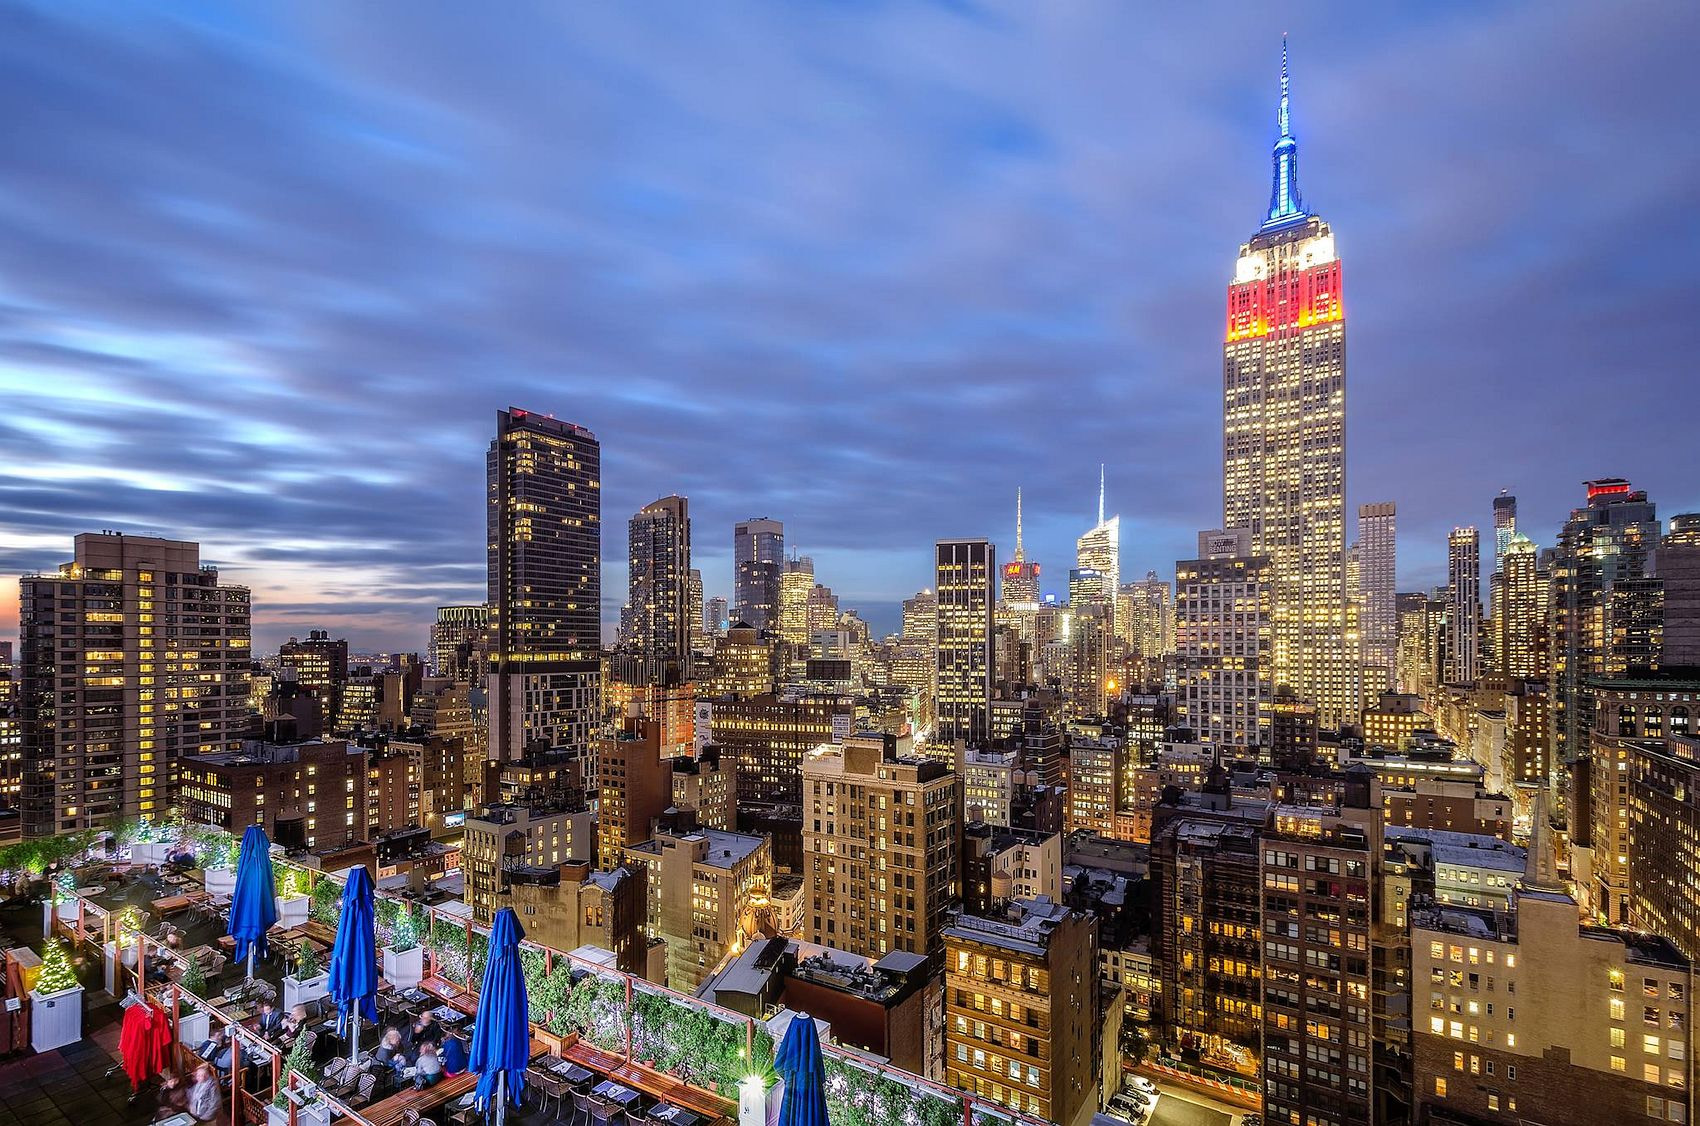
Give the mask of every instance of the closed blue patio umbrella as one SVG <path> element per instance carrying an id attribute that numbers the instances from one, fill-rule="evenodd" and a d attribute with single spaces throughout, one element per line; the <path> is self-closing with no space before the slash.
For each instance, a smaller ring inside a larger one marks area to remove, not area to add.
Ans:
<path id="1" fill-rule="evenodd" d="M 273 868 L 269 850 L 271 845 L 262 827 L 252 824 L 245 830 L 240 847 L 234 888 L 229 912 L 227 932 L 235 941 L 235 957 L 247 961 L 247 979 L 252 980 L 255 949 L 263 953 L 266 945 L 266 934 L 278 919 Z"/>
<path id="2" fill-rule="evenodd" d="M 511 1086 L 517 1103 L 523 1093 L 525 1071 L 530 1059 L 531 1045 L 527 989 L 519 956 L 519 943 L 525 933 L 511 908 L 504 908 L 495 915 L 489 940 L 487 960 L 482 980 L 470 1052 L 468 1069 L 479 1075 L 474 1104 L 482 1110 L 487 1107 L 493 1095 L 496 1101 L 496 1123 L 500 1126 L 505 1113 L 506 1093 Z"/>
<path id="3" fill-rule="evenodd" d="M 372 1023 L 378 1022 L 375 1001 L 378 982 L 373 883 L 368 869 L 362 865 L 349 870 L 342 898 L 340 915 L 329 967 L 328 993 L 339 1009 L 339 1030 L 346 1029 L 349 1037 L 351 1063 L 357 1058 L 359 1021 L 362 1014 Z"/>
<path id="4" fill-rule="evenodd" d="M 829 1126 L 825 1089 L 825 1075 L 818 1030 L 811 1016 L 804 1014 L 795 1017 L 788 1027 L 775 1059 L 775 1069 L 786 1082 L 777 1126 Z"/>

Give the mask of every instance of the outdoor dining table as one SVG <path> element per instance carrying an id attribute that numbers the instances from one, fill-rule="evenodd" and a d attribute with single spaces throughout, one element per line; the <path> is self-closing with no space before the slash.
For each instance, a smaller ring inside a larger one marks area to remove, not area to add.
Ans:
<path id="1" fill-rule="evenodd" d="M 174 895 L 153 900 L 151 906 L 154 912 L 160 914 L 166 914 L 186 909 L 191 905 L 192 901 L 190 897 L 185 895 Z"/>
<path id="2" fill-rule="evenodd" d="M 549 1065 L 549 1069 L 575 1088 L 581 1088 L 586 1084 L 597 1077 L 597 1073 L 565 1059 L 557 1059 Z"/>
<path id="3" fill-rule="evenodd" d="M 648 1111 L 648 1116 L 651 1120 L 675 1126 L 702 1126 L 704 1119 L 699 1115 L 686 1109 L 658 1102 Z"/>
<path id="4" fill-rule="evenodd" d="M 627 1108 L 641 1097 L 640 1092 L 611 1080 L 607 1080 L 593 1088 L 592 1094 Z"/>

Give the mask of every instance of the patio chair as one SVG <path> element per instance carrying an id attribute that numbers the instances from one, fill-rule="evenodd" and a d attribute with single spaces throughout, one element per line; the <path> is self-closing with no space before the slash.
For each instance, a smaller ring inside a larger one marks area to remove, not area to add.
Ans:
<path id="1" fill-rule="evenodd" d="M 554 1075 L 543 1069 L 532 1068 L 527 1071 L 527 1079 L 535 1085 L 540 1093 L 540 1104 L 546 1106 L 549 1099 L 553 1099 L 555 1103 L 555 1117 L 559 1117 L 566 1091 L 565 1085 Z"/>
<path id="2" fill-rule="evenodd" d="M 327 1067 L 320 1085 L 334 1097 L 341 1099 L 346 1097 L 354 1088 L 361 1074 L 357 1068 L 349 1064 L 347 1060 L 338 1055 Z"/>
<path id="3" fill-rule="evenodd" d="M 401 1126 L 420 1126 L 421 1120 L 421 1115 L 419 1110 L 412 1107 L 404 1109 L 401 1120 Z"/>
<path id="4" fill-rule="evenodd" d="M 378 1079 L 377 1075 L 370 1073 L 361 1073 L 356 1085 L 355 1102 L 362 1106 L 369 1104 L 372 1100 Z"/>
<path id="5" fill-rule="evenodd" d="M 616 1118 L 624 1119 L 623 1113 L 618 1105 L 607 1100 L 592 1097 L 590 1106 L 593 1122 L 598 1126 L 624 1126 L 623 1122 L 616 1122 Z"/>
<path id="6" fill-rule="evenodd" d="M 591 1096 L 584 1092 L 575 1090 L 572 1094 L 573 1111 L 571 1117 L 567 1120 L 575 1126 L 588 1126 L 594 1120 L 591 1108 Z"/>

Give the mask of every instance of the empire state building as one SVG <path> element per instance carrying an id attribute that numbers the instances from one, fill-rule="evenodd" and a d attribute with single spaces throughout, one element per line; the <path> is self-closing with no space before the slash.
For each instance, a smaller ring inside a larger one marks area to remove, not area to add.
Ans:
<path id="1" fill-rule="evenodd" d="M 1240 250 L 1228 294 L 1223 359 L 1224 528 L 1249 530 L 1253 554 L 1269 556 L 1272 681 L 1315 703 L 1324 725 L 1357 720 L 1361 695 L 1347 646 L 1344 552 L 1345 494 L 1345 333 L 1340 262 L 1330 226 L 1307 209 L 1299 192 L 1297 143 L 1291 128 L 1286 46 L 1284 41 L 1271 196 L 1266 219 Z"/>

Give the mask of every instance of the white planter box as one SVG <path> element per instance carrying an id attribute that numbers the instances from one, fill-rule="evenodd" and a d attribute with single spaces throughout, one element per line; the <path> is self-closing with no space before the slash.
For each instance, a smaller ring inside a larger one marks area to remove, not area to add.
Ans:
<path id="1" fill-rule="evenodd" d="M 406 951 L 398 952 L 387 946 L 382 948 L 383 964 L 383 977 L 398 989 L 412 988 L 420 983 L 423 977 L 424 953 L 423 947 L 416 946 Z"/>
<path id="2" fill-rule="evenodd" d="M 163 865 L 172 851 L 172 845 L 168 842 L 142 842 L 131 845 L 131 859 L 137 863 L 153 865 Z"/>
<path id="3" fill-rule="evenodd" d="M 70 989 L 44 995 L 31 990 L 31 1047 L 38 1053 L 50 1051 L 82 1040 L 83 990 L 79 985 Z"/>
<path id="4" fill-rule="evenodd" d="M 296 1116 L 297 1126 L 330 1126 L 331 1116 L 330 1108 L 323 1103 L 310 1101 L 304 1102 L 294 1099 L 297 1103 Z M 267 1126 L 289 1126 L 289 1111 L 287 1107 L 280 1108 L 274 1105 L 268 1105 L 267 1114 Z M 286 1097 L 294 1097 L 286 1093 Z"/>
<path id="5" fill-rule="evenodd" d="M 179 1016 L 179 1039 L 181 1043 L 192 1050 L 207 1040 L 210 1035 L 210 1015 L 204 1012 L 188 1010 L 186 1006 Z"/>
<path id="6" fill-rule="evenodd" d="M 219 869 L 207 869 L 204 873 L 204 885 L 207 893 L 214 896 L 231 896 L 234 891 L 236 874 L 234 869 L 226 868 Z"/>
<path id="7" fill-rule="evenodd" d="M 279 925 L 286 928 L 301 926 L 307 921 L 311 898 L 307 896 L 276 896 Z"/>
<path id="8" fill-rule="evenodd" d="M 311 978 L 301 980 L 291 976 L 285 976 L 283 980 L 284 993 L 283 1002 L 283 1011 L 288 1012 L 297 1004 L 302 1004 L 325 997 L 328 993 L 328 973 L 322 973 Z"/>

